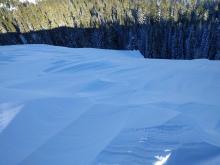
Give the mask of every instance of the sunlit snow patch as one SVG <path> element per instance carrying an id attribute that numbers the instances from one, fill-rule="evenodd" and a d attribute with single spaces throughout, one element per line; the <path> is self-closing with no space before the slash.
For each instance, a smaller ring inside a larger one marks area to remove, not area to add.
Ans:
<path id="1" fill-rule="evenodd" d="M 158 160 L 153 164 L 156 165 L 164 165 L 167 161 L 171 155 L 171 153 L 170 153 L 165 156 L 160 156 L 158 155 L 154 157 Z"/>
<path id="2" fill-rule="evenodd" d="M 18 113 L 21 110 L 23 106 L 21 105 L 15 105 L 8 103 L 2 103 L 4 104 L 0 104 L 0 133 L 6 128 Z"/>
<path id="3" fill-rule="evenodd" d="M 0 10 L 1 8 L 11 11 L 17 10 L 17 8 L 16 7 L 12 5 L 8 6 L 5 4 L 4 3 L 0 3 Z"/>
<path id="4" fill-rule="evenodd" d="M 38 1 L 41 1 L 39 0 L 18 0 L 23 3 L 29 2 L 30 3 L 37 4 Z"/>

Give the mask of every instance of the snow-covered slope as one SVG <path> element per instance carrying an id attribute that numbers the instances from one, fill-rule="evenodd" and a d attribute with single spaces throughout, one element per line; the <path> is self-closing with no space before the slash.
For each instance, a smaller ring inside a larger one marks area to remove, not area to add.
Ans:
<path id="1" fill-rule="evenodd" d="M 24 46 L 10 46 L 0 47 L 0 165 L 119 165 L 161 165 L 165 163 L 169 165 L 220 165 L 220 61 L 199 60 L 187 61 L 155 60 L 143 59 L 139 52 L 90 49 L 74 49 L 42 45 L 26 45 Z"/>

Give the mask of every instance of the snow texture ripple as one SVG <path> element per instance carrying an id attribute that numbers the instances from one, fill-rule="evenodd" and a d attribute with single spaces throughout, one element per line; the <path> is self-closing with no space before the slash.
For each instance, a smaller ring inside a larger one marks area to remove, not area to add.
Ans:
<path id="1" fill-rule="evenodd" d="M 216 165 L 220 164 L 220 61 L 196 60 L 189 61 L 175 60 L 162 60 L 144 59 L 138 51 L 124 51 L 89 49 L 76 49 L 42 45 L 22 45 L 18 46 L 0 46 L 0 165 L 7 165 L 127 165 Z"/>

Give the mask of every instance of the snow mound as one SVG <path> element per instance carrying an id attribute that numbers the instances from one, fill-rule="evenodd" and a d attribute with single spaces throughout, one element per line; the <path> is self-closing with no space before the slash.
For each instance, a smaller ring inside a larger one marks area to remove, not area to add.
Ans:
<path id="1" fill-rule="evenodd" d="M 46 165 L 50 164 L 57 165 L 63 164 L 68 165 L 162 165 L 184 164 L 193 165 L 213 165 L 220 164 L 220 61 L 197 60 L 189 61 L 180 61 L 144 59 L 138 51 L 125 51 L 90 49 L 76 49 L 42 45 L 24 45 L 22 46 L 0 46 L 0 53 L 0 164 L 9 165 Z"/>
<path id="2" fill-rule="evenodd" d="M 42 0 L 18 0 L 22 3 L 28 3 L 26 2 L 36 4 L 40 1 Z"/>

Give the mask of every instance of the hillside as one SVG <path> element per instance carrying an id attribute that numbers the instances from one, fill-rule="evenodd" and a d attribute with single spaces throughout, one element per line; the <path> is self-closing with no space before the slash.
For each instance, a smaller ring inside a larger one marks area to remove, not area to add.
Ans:
<path id="1" fill-rule="evenodd" d="M 93 49 L 78 49 L 58 47 L 43 45 L 21 45 L 19 46 L 0 46 L 0 160 L 1 165 L 109 165 L 165 165 L 216 165 L 220 164 L 220 77 L 219 61 L 199 60 L 160 60 L 146 59 L 137 51 L 124 51 Z"/>

